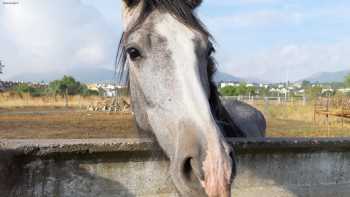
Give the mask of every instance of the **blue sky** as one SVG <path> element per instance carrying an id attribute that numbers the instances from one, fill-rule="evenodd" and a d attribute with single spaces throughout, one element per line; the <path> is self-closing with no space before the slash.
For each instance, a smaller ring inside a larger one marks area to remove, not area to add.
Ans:
<path id="1" fill-rule="evenodd" d="M 203 5 L 197 10 L 198 14 L 214 36 L 217 42 L 217 58 L 220 70 L 236 76 L 262 79 L 268 81 L 298 80 L 320 71 L 338 71 L 350 68 L 350 0 L 320 0 L 314 1 L 296 0 L 205 0 Z M 18 5 L 0 5 L 0 57 L 7 65 L 6 73 L 2 78 L 10 78 L 22 73 L 59 72 L 75 68 L 94 67 L 113 68 L 114 56 L 121 29 L 120 18 L 120 0 L 20 0 Z"/>

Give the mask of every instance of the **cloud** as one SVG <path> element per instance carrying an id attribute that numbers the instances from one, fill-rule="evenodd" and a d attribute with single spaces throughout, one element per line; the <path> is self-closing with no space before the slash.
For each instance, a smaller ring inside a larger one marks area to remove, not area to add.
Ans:
<path id="1" fill-rule="evenodd" d="M 62 0 L 58 1 L 36 0 L 20 0 L 18 5 L 0 5 L 0 57 L 7 66 L 5 72 L 5 77 L 10 77 L 19 73 L 28 72 L 32 73 L 41 72 L 49 72 L 64 71 L 76 66 L 100 66 L 112 68 L 113 64 L 118 36 L 116 29 L 110 26 L 96 8 L 89 6 L 78 0 Z"/>
<path id="2" fill-rule="evenodd" d="M 219 1 L 211 2 L 212 6 L 216 5 L 223 12 L 217 12 L 209 6 L 204 8 L 207 13 L 202 15 L 205 23 L 216 39 L 217 43 L 219 68 L 222 70 L 239 77 L 260 78 L 269 81 L 285 81 L 287 77 L 291 80 L 298 80 L 320 71 L 335 71 L 349 69 L 350 63 L 348 56 L 350 52 L 350 37 L 348 33 L 350 30 L 348 24 L 350 20 L 350 12 L 348 12 L 349 2 L 343 1 L 332 2 L 324 1 L 318 3 L 305 1 L 271 0 L 262 0 L 234 1 L 225 0 Z"/>
<path id="3" fill-rule="evenodd" d="M 258 5 L 265 4 L 263 5 L 271 4 L 282 3 L 286 3 L 286 0 L 222 0 L 218 1 L 204 1 L 210 6 L 224 6 L 241 5 Z"/>
<path id="4" fill-rule="evenodd" d="M 328 44 L 291 44 L 263 50 L 257 53 L 243 56 L 234 56 L 221 63 L 224 65 L 223 69 L 230 74 L 246 77 L 263 79 L 267 81 L 271 81 L 275 82 L 288 80 L 295 81 L 307 77 L 316 72 L 331 71 L 336 71 L 349 69 L 350 61 L 347 54 L 350 54 L 350 41 L 343 40 L 336 43 Z"/>
<path id="5" fill-rule="evenodd" d="M 212 26 L 216 27 L 215 29 L 219 28 L 221 30 L 227 28 L 245 28 L 250 27 L 255 28 L 264 27 L 272 25 L 290 24 L 294 24 L 296 25 L 301 23 L 303 19 L 303 14 L 299 12 L 289 12 L 273 10 L 259 10 L 257 11 L 247 12 L 243 12 L 239 13 L 226 15 L 222 16 L 212 17 L 206 17 L 206 21 Z"/>
<path id="6" fill-rule="evenodd" d="M 232 74 L 244 77 L 260 77 L 264 79 L 274 81 L 285 80 L 287 69 L 291 80 L 295 80 L 318 71 L 329 71 L 347 69 L 350 63 L 347 57 L 350 52 L 349 21 L 350 21 L 349 2 L 345 1 L 325 1 L 319 2 L 283 0 L 226 0 L 216 1 L 206 0 L 199 12 L 216 39 L 218 44 L 218 61 L 224 70 Z M 5 75 L 0 76 L 7 78 L 24 73 L 69 71 L 73 68 L 96 67 L 112 68 L 120 30 L 120 0 L 61 0 L 57 1 L 39 0 L 20 0 L 18 5 L 6 5 L 0 4 L 0 58 L 6 64 Z"/>

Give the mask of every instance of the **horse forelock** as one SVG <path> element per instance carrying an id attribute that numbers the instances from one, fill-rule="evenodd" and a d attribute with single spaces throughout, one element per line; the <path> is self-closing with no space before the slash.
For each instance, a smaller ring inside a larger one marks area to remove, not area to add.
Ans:
<path id="1" fill-rule="evenodd" d="M 115 72 L 118 82 L 122 84 L 128 84 L 128 78 L 127 73 L 128 67 L 126 59 L 126 53 L 124 44 L 130 34 L 139 28 L 150 14 L 156 9 L 162 12 L 167 12 L 176 18 L 185 25 L 192 29 L 201 33 L 206 36 L 208 36 L 210 40 L 213 40 L 212 36 L 209 33 L 206 28 L 203 24 L 198 18 L 194 12 L 193 8 L 184 0 L 143 0 L 139 3 L 141 7 L 136 7 L 140 11 L 134 19 L 132 23 L 125 29 L 121 37 L 118 47 L 116 62 Z"/>

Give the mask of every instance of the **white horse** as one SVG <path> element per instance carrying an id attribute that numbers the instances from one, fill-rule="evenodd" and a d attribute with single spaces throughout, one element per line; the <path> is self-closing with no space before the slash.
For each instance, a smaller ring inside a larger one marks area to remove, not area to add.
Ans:
<path id="1" fill-rule="evenodd" d="M 170 160 L 170 174 L 177 189 L 182 196 L 217 196 L 228 197 L 231 193 L 231 185 L 235 172 L 235 160 L 232 148 L 225 142 L 225 137 L 237 137 L 264 136 L 266 124 L 265 120 L 260 112 L 248 105 L 238 102 L 226 101 L 224 106 L 219 98 L 216 87 L 211 80 L 216 68 L 212 56 L 214 50 L 210 35 L 193 13 L 200 4 L 201 0 L 123 0 L 123 16 L 124 32 L 120 43 L 118 57 L 119 73 L 128 75 L 132 105 L 137 125 L 143 132 L 151 131 L 161 147 Z"/>

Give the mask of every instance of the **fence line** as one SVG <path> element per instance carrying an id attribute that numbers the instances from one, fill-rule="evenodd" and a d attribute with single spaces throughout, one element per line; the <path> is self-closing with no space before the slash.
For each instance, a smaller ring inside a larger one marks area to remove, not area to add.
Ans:
<path id="1" fill-rule="evenodd" d="M 229 100 L 235 100 L 247 102 L 254 104 L 256 102 L 260 102 L 262 101 L 269 104 L 269 103 L 284 104 L 292 103 L 293 104 L 299 104 L 306 105 L 308 101 L 307 97 L 281 97 L 283 96 L 277 97 L 273 97 L 255 96 L 224 96 L 221 98 Z"/>
<path id="2" fill-rule="evenodd" d="M 316 101 L 314 107 L 314 120 L 315 124 L 319 119 L 318 116 L 324 116 L 326 117 L 327 127 L 330 124 L 329 119 L 331 116 L 341 118 L 342 126 L 343 128 L 344 126 L 344 120 L 346 119 L 350 119 L 350 97 L 319 97 Z"/>

